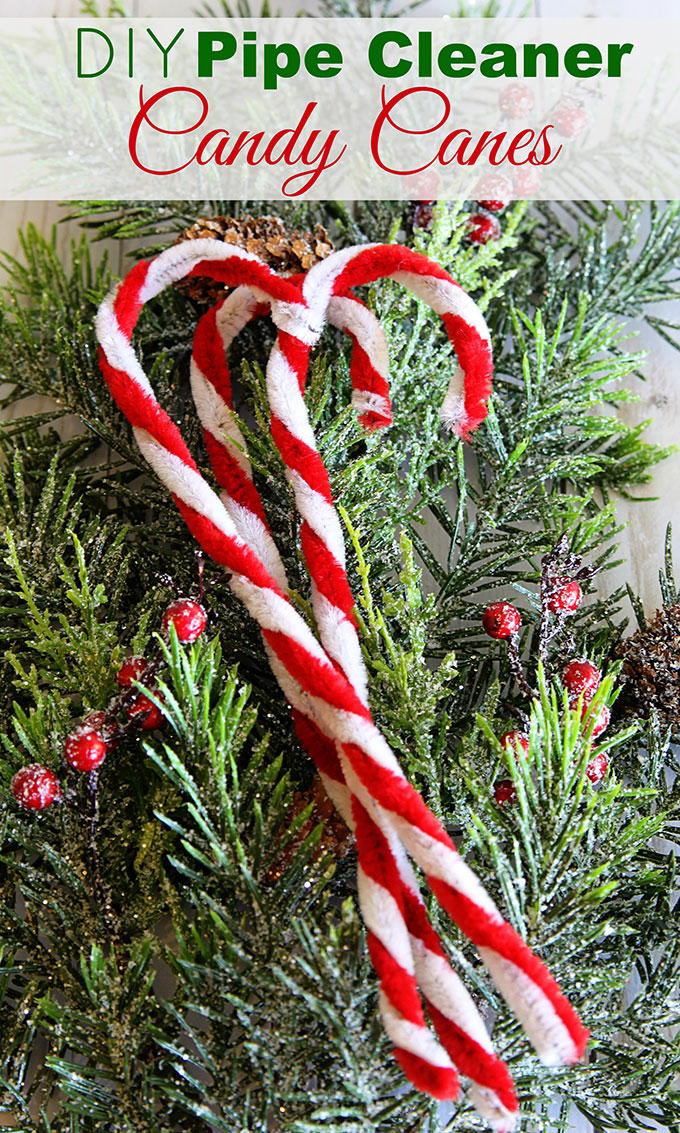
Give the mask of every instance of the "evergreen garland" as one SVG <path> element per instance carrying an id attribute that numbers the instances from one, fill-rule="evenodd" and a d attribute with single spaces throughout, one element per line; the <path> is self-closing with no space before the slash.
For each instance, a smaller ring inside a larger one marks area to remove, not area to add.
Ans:
<path id="1" fill-rule="evenodd" d="M 387 330 L 396 421 L 385 436 L 364 436 L 349 407 L 347 343 L 329 335 L 316 354 L 307 400 L 353 549 L 352 573 L 376 716 L 411 777 L 518 929 L 545 959 L 593 1032 L 588 1061 L 558 1075 L 539 1066 L 463 939 L 443 922 L 439 927 L 494 1026 L 494 1040 L 514 1074 L 528 1130 L 567 1129 L 574 1106 L 601 1132 L 678 1125 L 678 912 L 674 903 L 678 808 L 674 752 L 655 718 L 616 723 L 598 745 L 612 760 L 609 775 L 595 788 L 585 774 L 590 751 L 566 706 L 558 672 L 566 657 L 588 655 L 605 664 L 624 632 L 623 594 L 588 598 L 551 650 L 551 673 L 536 667 L 541 560 L 563 534 L 588 564 L 605 569 L 617 560 L 615 496 L 638 491 L 664 453 L 603 409 L 632 396 L 620 385 L 643 365 L 627 338 L 626 323 L 679 293 L 680 209 L 676 206 L 514 205 L 504 214 L 501 240 L 480 248 L 466 243 L 467 206 L 438 204 L 432 233 L 410 228 L 409 204 L 172 202 L 83 202 L 74 208 L 86 230 L 63 267 L 53 240 L 28 229 L 0 300 L 0 371 L 16 416 L 2 426 L 0 617 L 7 648 L 1 682 L 3 829 L 0 858 L 0 1128 L 34 1131 L 393 1131 L 478 1130 L 483 1123 L 464 1103 L 451 1112 L 408 1090 L 376 1022 L 374 981 L 353 896 L 352 861 L 319 851 L 323 830 L 296 838 L 312 811 L 291 806 L 313 780 L 251 622 L 209 565 L 211 627 L 193 646 L 156 642 L 169 574 L 183 593 L 196 584 L 194 547 L 164 490 L 150 479 L 98 372 L 92 318 L 111 281 L 106 261 L 94 269 L 89 246 L 96 236 L 163 247 L 199 216 L 279 213 L 292 228 L 324 223 L 338 245 L 403 238 L 444 265 L 482 305 L 494 339 L 496 378 L 489 417 L 467 449 L 440 431 L 437 414 L 451 355 L 435 316 L 388 282 L 377 284 L 365 296 Z M 17 808 L 8 785 L 15 770 L 34 761 L 62 772 L 63 738 L 87 711 L 107 706 L 124 653 L 163 649 L 164 731 L 125 739 L 101 767 L 96 815 L 80 775 L 64 779 L 78 806 L 55 806 L 36 816 Z M 267 432 L 262 373 L 273 332 L 259 322 L 233 351 L 256 476 L 290 577 L 303 600 L 308 586 L 297 556 L 295 520 L 280 460 Z M 199 305 L 172 291 L 145 310 L 136 335 L 152 382 L 205 467 L 188 391 L 188 357 Z M 502 649 L 480 630 L 485 603 L 510 592 L 523 612 L 522 656 L 540 692 L 531 706 L 529 761 L 507 760 L 497 738 L 527 706 Z M 511 775 L 517 803 L 500 807 L 491 788 L 498 774 Z M 21 407 L 35 393 L 53 398 L 54 409 L 37 417 Z M 618 668 L 611 664 L 597 698 L 614 703 Z M 76 439 L 60 440 L 59 422 L 76 416 L 84 425 Z M 430 549 L 436 525 L 449 547 L 443 560 Z M 672 340 L 674 327 L 657 316 L 648 320 Z M 664 604 L 679 597 L 667 571 Z"/>

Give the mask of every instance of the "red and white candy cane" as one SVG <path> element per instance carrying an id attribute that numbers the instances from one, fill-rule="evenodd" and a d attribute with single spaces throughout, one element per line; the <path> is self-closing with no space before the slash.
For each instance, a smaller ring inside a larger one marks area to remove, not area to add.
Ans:
<path id="1" fill-rule="evenodd" d="M 292 473 L 307 512 L 309 561 L 320 594 L 329 589 L 326 569 L 343 560 L 344 548 L 324 541 L 326 519 L 334 514 L 329 493 L 314 462 L 302 458 L 316 453 L 313 436 L 304 417 L 291 432 L 286 421 L 286 397 L 304 384 L 309 347 L 319 338 L 331 294 L 381 275 L 393 274 L 430 299 L 448 323 L 463 371 L 447 405 L 461 432 L 473 427 L 482 414 L 483 389 L 489 390 L 490 350 L 479 325 L 482 317 L 466 320 L 464 293 L 435 265 L 411 252 L 394 248 L 357 249 L 337 255 L 342 258 L 323 274 L 308 273 L 302 301 L 293 287 L 240 250 L 207 240 L 182 245 L 135 269 L 116 294 L 103 303 L 98 318 L 103 370 L 116 400 L 132 422 L 141 450 L 172 492 L 189 527 L 210 554 L 233 573 L 231 585 L 257 619 L 277 666 L 304 694 L 307 718 L 320 721 L 321 731 L 341 746 L 344 778 L 381 830 L 387 817 L 448 911 L 478 947 L 486 964 L 546 1062 L 573 1061 L 581 1055 L 587 1034 L 541 963 L 504 921 L 441 827 L 405 779 L 394 756 L 372 722 L 368 709 L 342 671 L 333 666 L 270 572 L 239 535 L 223 504 L 203 481 L 176 428 L 158 404 L 129 343 L 139 310 L 165 286 L 195 269 L 232 284 L 245 283 L 272 302 L 272 313 L 281 333 L 268 368 L 270 396 L 283 441 L 298 462 Z M 424 1076 L 416 1036 L 404 1014 L 391 1019 L 412 1076 Z M 351 597 L 342 592 L 340 604 L 329 600 L 329 616 L 351 621 Z M 446 1067 L 435 1051 L 431 1067 L 433 1076 Z M 314 511 L 315 496 L 321 499 L 322 522 Z M 358 807 L 354 816 L 359 830 L 363 816 Z"/>
<path id="2" fill-rule="evenodd" d="M 293 707 L 298 737 L 318 767 L 325 787 L 334 804 L 357 837 L 359 856 L 359 891 L 361 912 L 369 929 L 368 945 L 383 986 L 381 1008 L 387 1031 L 395 1041 L 405 1070 L 416 1084 L 439 1097 L 452 1097 L 457 1091 L 456 1075 L 444 1062 L 427 1029 L 416 989 L 421 989 L 443 1045 L 454 1066 L 472 1079 L 471 1101 L 497 1131 L 513 1129 L 518 1107 L 508 1069 L 494 1054 L 486 1028 L 470 996 L 449 963 L 435 931 L 429 923 L 416 879 L 402 846 L 383 814 L 380 827 L 349 789 L 335 745 L 305 713 L 309 708 L 303 691 L 278 664 L 270 650 L 270 661 Z M 247 542 L 253 533 L 271 571 L 278 581 L 286 575 L 268 527 L 257 488 L 253 483 L 242 435 L 232 412 L 231 385 L 225 352 L 245 322 L 266 310 L 246 287 L 239 287 L 201 319 L 195 332 L 191 368 L 192 389 L 214 471 L 224 490 L 221 497 L 238 530 Z M 350 371 L 364 427 L 372 428 L 391 419 L 387 381 L 387 350 L 382 327 L 371 313 L 353 298 L 330 300 L 327 318 L 352 336 L 354 347 Z M 374 398 L 376 373 L 383 385 L 377 407 L 373 400 L 368 413 L 364 391 Z M 355 688 L 367 704 L 365 675 L 363 669 Z M 410 1051 L 403 1048 L 404 1019 L 409 1028 Z"/>
<path id="3" fill-rule="evenodd" d="M 333 508 L 327 474 L 316 449 L 302 396 L 308 351 L 301 347 L 307 329 L 305 320 L 297 337 L 292 334 L 287 310 L 286 328 L 272 354 L 268 371 L 268 388 L 272 410 L 272 431 L 287 464 L 303 521 L 301 539 L 312 577 L 314 606 L 322 642 L 360 696 L 366 681 L 352 617 L 353 602 L 344 568 L 344 539 Z M 445 415 L 462 434 L 474 426 L 484 409 L 483 399 L 488 391 L 491 363 L 487 329 L 476 306 L 442 269 L 407 250 L 394 247 L 366 248 L 342 252 L 317 265 L 304 280 L 303 291 L 318 310 L 332 303 L 335 292 L 390 274 L 425 300 L 442 315 L 451 337 L 455 339 L 461 364 L 445 400 Z M 430 879 L 452 916 L 478 944 L 485 963 L 545 1060 L 557 1062 L 574 1058 L 586 1035 L 553 981 L 518 938 L 506 940 L 506 954 L 487 946 L 493 935 L 481 921 L 480 910 L 493 920 L 500 915 L 489 905 L 485 911 L 478 893 L 458 891 L 435 873 Z M 342 778 L 368 807 L 375 800 L 372 791 L 362 792 L 362 776 L 352 764 L 351 747 L 341 748 Z M 410 788 L 406 785 L 406 808 L 401 814 L 400 836 L 405 842 L 415 834 L 417 843 L 406 846 L 427 872 L 427 861 L 418 858 L 416 823 L 407 821 Z M 391 985 L 398 966 L 388 944 L 376 964 L 385 984 Z M 383 941 L 396 941 L 401 909 L 391 908 L 391 917 L 382 916 Z M 465 908 L 463 899 L 472 895 L 471 907 Z M 287 686 L 287 694 L 294 704 L 294 690 Z M 385 830 L 384 815 L 376 825 Z M 571 1035 L 565 1021 L 570 1019 L 573 1029 Z M 379 905 L 379 896 L 367 904 Z M 379 884 L 374 868 L 373 884 Z M 370 838 L 365 839 L 370 857 Z M 561 1018 L 556 1008 L 566 1009 Z M 383 1004 L 384 1016 L 390 1005 Z"/>
<path id="4" fill-rule="evenodd" d="M 450 839 L 401 772 L 398 762 L 372 724 L 358 715 L 340 714 L 333 706 L 326 714 L 341 744 L 344 776 L 358 797 L 387 812 L 410 856 L 423 868 L 432 889 L 455 922 L 477 946 L 485 964 L 543 1060 L 550 1064 L 578 1060 L 586 1044 L 587 1033 L 547 970 L 503 919 L 475 877 L 458 855 Z M 312 337 L 303 318 L 296 334 L 288 311 L 282 320 L 274 303 L 271 314 L 281 330 L 267 369 L 273 433 L 286 461 L 303 523 L 301 538 L 310 570 L 328 610 L 320 602 L 321 616 L 317 613 L 321 637 L 333 635 L 332 623 L 343 616 L 352 623 L 352 600 L 344 569 L 344 540 L 333 508 L 327 474 L 316 450 L 302 395 Z M 318 312 L 327 307 L 332 296 L 383 277 L 393 278 L 431 306 L 441 316 L 458 355 L 459 365 L 443 403 L 443 416 L 458 433 L 465 436 L 484 416 L 491 375 L 491 355 L 488 333 L 479 309 L 445 271 L 421 255 L 397 246 L 368 246 L 344 250 L 315 265 L 304 280 L 303 294 L 308 306 Z M 362 797 L 349 770 L 367 793 Z"/>

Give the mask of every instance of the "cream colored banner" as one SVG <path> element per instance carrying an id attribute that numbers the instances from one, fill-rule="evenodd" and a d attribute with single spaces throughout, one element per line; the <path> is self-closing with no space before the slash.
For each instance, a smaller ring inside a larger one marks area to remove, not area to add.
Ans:
<path id="1" fill-rule="evenodd" d="M 435 20 L 211 19 L 95 20 L 85 17 L 75 20 L 7 19 L 0 21 L 0 173 L 4 199 L 186 198 L 201 199 L 502 197 L 652 199 L 680 194 L 680 20 Z"/>

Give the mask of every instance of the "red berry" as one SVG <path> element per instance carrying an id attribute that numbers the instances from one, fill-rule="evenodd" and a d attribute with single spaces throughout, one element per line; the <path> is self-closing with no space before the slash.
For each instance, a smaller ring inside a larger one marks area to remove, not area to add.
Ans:
<path id="1" fill-rule="evenodd" d="M 426 231 L 430 231 L 432 227 L 434 216 L 433 208 L 429 202 L 421 202 L 416 205 L 413 215 L 413 227 Z"/>
<path id="2" fill-rule="evenodd" d="M 584 702 L 582 709 L 582 718 L 585 722 L 586 728 L 592 727 L 591 737 L 594 739 L 600 736 L 607 728 L 610 722 L 611 714 L 609 708 L 603 704 L 594 712 L 591 709 L 589 704 Z"/>
<path id="3" fill-rule="evenodd" d="M 553 613 L 573 614 L 581 604 L 583 593 L 579 584 L 575 581 L 563 578 L 554 580 L 554 584 L 548 602 L 548 609 Z"/>
<path id="4" fill-rule="evenodd" d="M 107 721 L 107 716 L 105 712 L 100 710 L 91 710 L 83 719 L 83 726 L 89 730 L 93 730 L 103 734 L 103 728 Z"/>
<path id="5" fill-rule="evenodd" d="M 490 174 L 480 179 L 475 190 L 475 198 L 480 206 L 492 212 L 499 212 L 507 206 L 512 198 L 512 185 L 507 178 L 499 174 Z"/>
<path id="6" fill-rule="evenodd" d="M 179 642 L 187 644 L 195 641 L 203 634 L 207 621 L 206 610 L 199 603 L 187 598 L 181 598 L 172 602 L 165 611 L 162 622 L 162 628 L 165 635 L 169 633 L 170 624 L 174 625 Z"/>
<path id="7" fill-rule="evenodd" d="M 607 756 L 604 752 L 596 752 L 586 767 L 586 775 L 589 780 L 594 783 L 600 782 L 604 777 L 607 771 L 609 764 Z"/>
<path id="8" fill-rule="evenodd" d="M 51 770 L 39 764 L 32 764 L 21 769 L 12 777 L 11 786 L 13 795 L 17 803 L 25 809 L 36 810 L 42 810 L 50 806 L 55 800 L 60 801 L 62 794 L 57 778 Z"/>
<path id="9" fill-rule="evenodd" d="M 505 752 L 516 760 L 521 756 L 525 758 L 529 755 L 529 740 L 525 733 L 514 731 L 508 731 L 502 737 L 500 742 Z"/>
<path id="10" fill-rule="evenodd" d="M 483 245 L 492 240 L 498 240 L 501 232 L 501 227 L 499 222 L 496 217 L 487 215 L 480 213 L 471 214 L 468 222 L 467 237 L 469 241 L 478 244 Z"/>
<path id="11" fill-rule="evenodd" d="M 499 97 L 499 106 L 501 111 L 506 117 L 516 119 L 526 117 L 533 109 L 535 100 L 533 92 L 526 84 L 514 82 L 508 85 Z"/>
<path id="12" fill-rule="evenodd" d="M 520 614 L 514 606 L 506 602 L 498 602 L 489 606 L 484 612 L 482 619 L 483 628 L 490 637 L 497 639 L 503 639 L 513 636 L 519 629 L 521 622 Z"/>
<path id="13" fill-rule="evenodd" d="M 73 768 L 82 772 L 88 772 L 100 766 L 104 761 L 107 750 L 107 745 L 102 735 L 92 728 L 80 727 L 67 737 L 64 746 L 64 755 L 67 762 Z"/>
<path id="14" fill-rule="evenodd" d="M 93 710 L 84 717 L 82 725 L 84 728 L 98 732 L 102 737 L 107 746 L 107 750 L 111 750 L 118 746 L 120 742 L 120 728 L 116 719 L 108 716 L 104 711 L 97 710 Z"/>
<path id="15" fill-rule="evenodd" d="M 566 138 L 573 139 L 581 135 L 586 129 L 588 125 L 588 113 L 580 103 L 564 98 L 555 108 L 552 113 L 552 124 L 559 133 Z"/>
<path id="16" fill-rule="evenodd" d="M 587 660 L 573 660 L 567 664 L 562 675 L 562 683 L 568 691 L 570 701 L 576 699 L 582 695 L 586 703 L 590 703 L 601 682 L 601 673 L 595 664 Z"/>
<path id="17" fill-rule="evenodd" d="M 116 676 L 117 684 L 123 688 L 127 688 L 132 687 L 134 681 L 139 681 L 149 667 L 150 663 L 146 658 L 135 655 L 126 658 L 123 662 Z"/>
<path id="18" fill-rule="evenodd" d="M 539 190 L 542 179 L 542 174 L 540 169 L 530 163 L 515 169 L 512 174 L 512 183 L 514 195 L 521 199 L 528 198 L 534 194 Z"/>
<path id="19" fill-rule="evenodd" d="M 502 199 L 484 199 L 477 202 L 480 207 L 490 212 L 496 213 L 501 211 L 506 207 L 509 202 Z"/>
<path id="20" fill-rule="evenodd" d="M 507 778 L 496 782 L 494 789 L 494 798 L 499 807 L 502 807 L 508 803 L 512 803 L 517 799 L 516 790 L 513 782 Z"/>
<path id="21" fill-rule="evenodd" d="M 142 731 L 152 731 L 161 727 L 164 723 L 165 719 L 160 709 L 150 700 L 145 695 L 140 695 L 133 703 L 129 705 L 127 711 L 130 718 L 136 721 Z M 144 719 L 136 720 L 137 717 L 141 715 L 146 712 Z"/>

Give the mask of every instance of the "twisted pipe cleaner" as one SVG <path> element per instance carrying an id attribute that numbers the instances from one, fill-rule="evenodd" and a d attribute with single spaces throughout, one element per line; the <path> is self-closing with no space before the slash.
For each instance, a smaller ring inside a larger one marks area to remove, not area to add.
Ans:
<path id="1" fill-rule="evenodd" d="M 302 288 L 276 275 L 251 255 L 217 241 L 201 240 L 173 247 L 148 263 L 138 264 L 118 290 L 104 301 L 96 318 L 103 374 L 117 403 L 130 419 L 143 454 L 171 491 L 188 526 L 208 553 L 234 574 L 230 584 L 259 623 L 279 682 L 308 727 L 315 727 L 337 761 L 328 777 L 353 794 L 351 805 L 360 858 L 362 903 L 369 911 L 395 902 L 394 938 L 385 943 L 369 921 L 369 939 L 375 936 L 372 958 L 381 980 L 381 1010 L 399 1059 L 416 1086 L 440 1097 L 455 1093 L 455 1072 L 449 1058 L 425 1027 L 416 991 L 411 939 L 405 929 L 404 894 L 416 880 L 399 871 L 399 840 L 424 871 L 430 886 L 453 919 L 473 941 L 502 994 L 515 1011 L 543 1060 L 552 1064 L 579 1059 L 588 1035 L 545 968 L 504 920 L 470 869 L 458 856 L 451 840 L 403 775 L 398 762 L 371 720 L 365 697 L 365 677 L 352 617 L 353 602 L 344 570 L 344 542 L 302 397 L 310 348 L 320 336 L 331 300 L 354 286 L 392 275 L 440 313 L 460 361 L 442 408 L 449 423 L 464 436 L 483 419 L 492 369 L 487 330 L 476 306 L 441 268 L 416 253 L 394 246 L 370 246 L 342 251 L 319 263 L 306 275 Z M 301 539 L 313 582 L 314 602 L 325 651 L 283 593 L 283 585 L 242 536 L 224 504 L 203 480 L 176 427 L 158 404 L 129 342 L 142 305 L 169 284 L 193 271 L 233 285 L 247 284 L 258 301 L 269 302 L 279 334 L 266 371 L 274 437 L 285 459 L 303 521 Z M 512 1110 L 498 1111 L 499 1098 L 480 1097 L 498 1129 L 512 1127 Z M 431 1014 L 442 1035 L 451 1021 L 435 1009 L 433 992 Z M 420 938 L 430 941 L 421 951 L 435 954 L 434 944 L 423 927 Z"/>
<path id="2" fill-rule="evenodd" d="M 468 867 L 459 858 L 451 841 L 403 775 L 395 758 L 358 719 L 341 739 L 343 754 L 367 792 L 374 810 L 377 804 L 387 810 L 409 854 L 424 869 L 431 887 L 454 920 L 474 943 L 504 997 L 517 1015 L 541 1057 L 547 1064 L 574 1061 L 582 1054 L 588 1035 L 543 965 L 505 922 Z M 321 597 L 316 609 L 321 635 L 333 636 L 333 624 L 345 618 L 344 650 L 325 643 L 329 653 L 347 669 L 361 655 L 355 638 L 351 642 L 352 600 L 344 568 L 344 539 L 332 504 L 327 474 L 316 450 L 301 392 L 311 342 L 315 341 L 300 318 L 297 336 L 288 317 L 278 318 L 272 310 L 280 332 L 267 369 L 273 433 L 289 467 L 289 474 L 303 522 L 300 536 L 310 570 Z M 395 279 L 439 313 L 460 360 L 442 405 L 443 420 L 460 435 L 467 436 L 486 415 L 485 400 L 490 391 L 491 357 L 488 331 L 477 306 L 444 270 L 421 255 L 398 246 L 372 245 L 344 250 L 315 265 L 305 278 L 302 293 L 310 309 L 322 311 L 333 296 L 385 276 Z"/>

